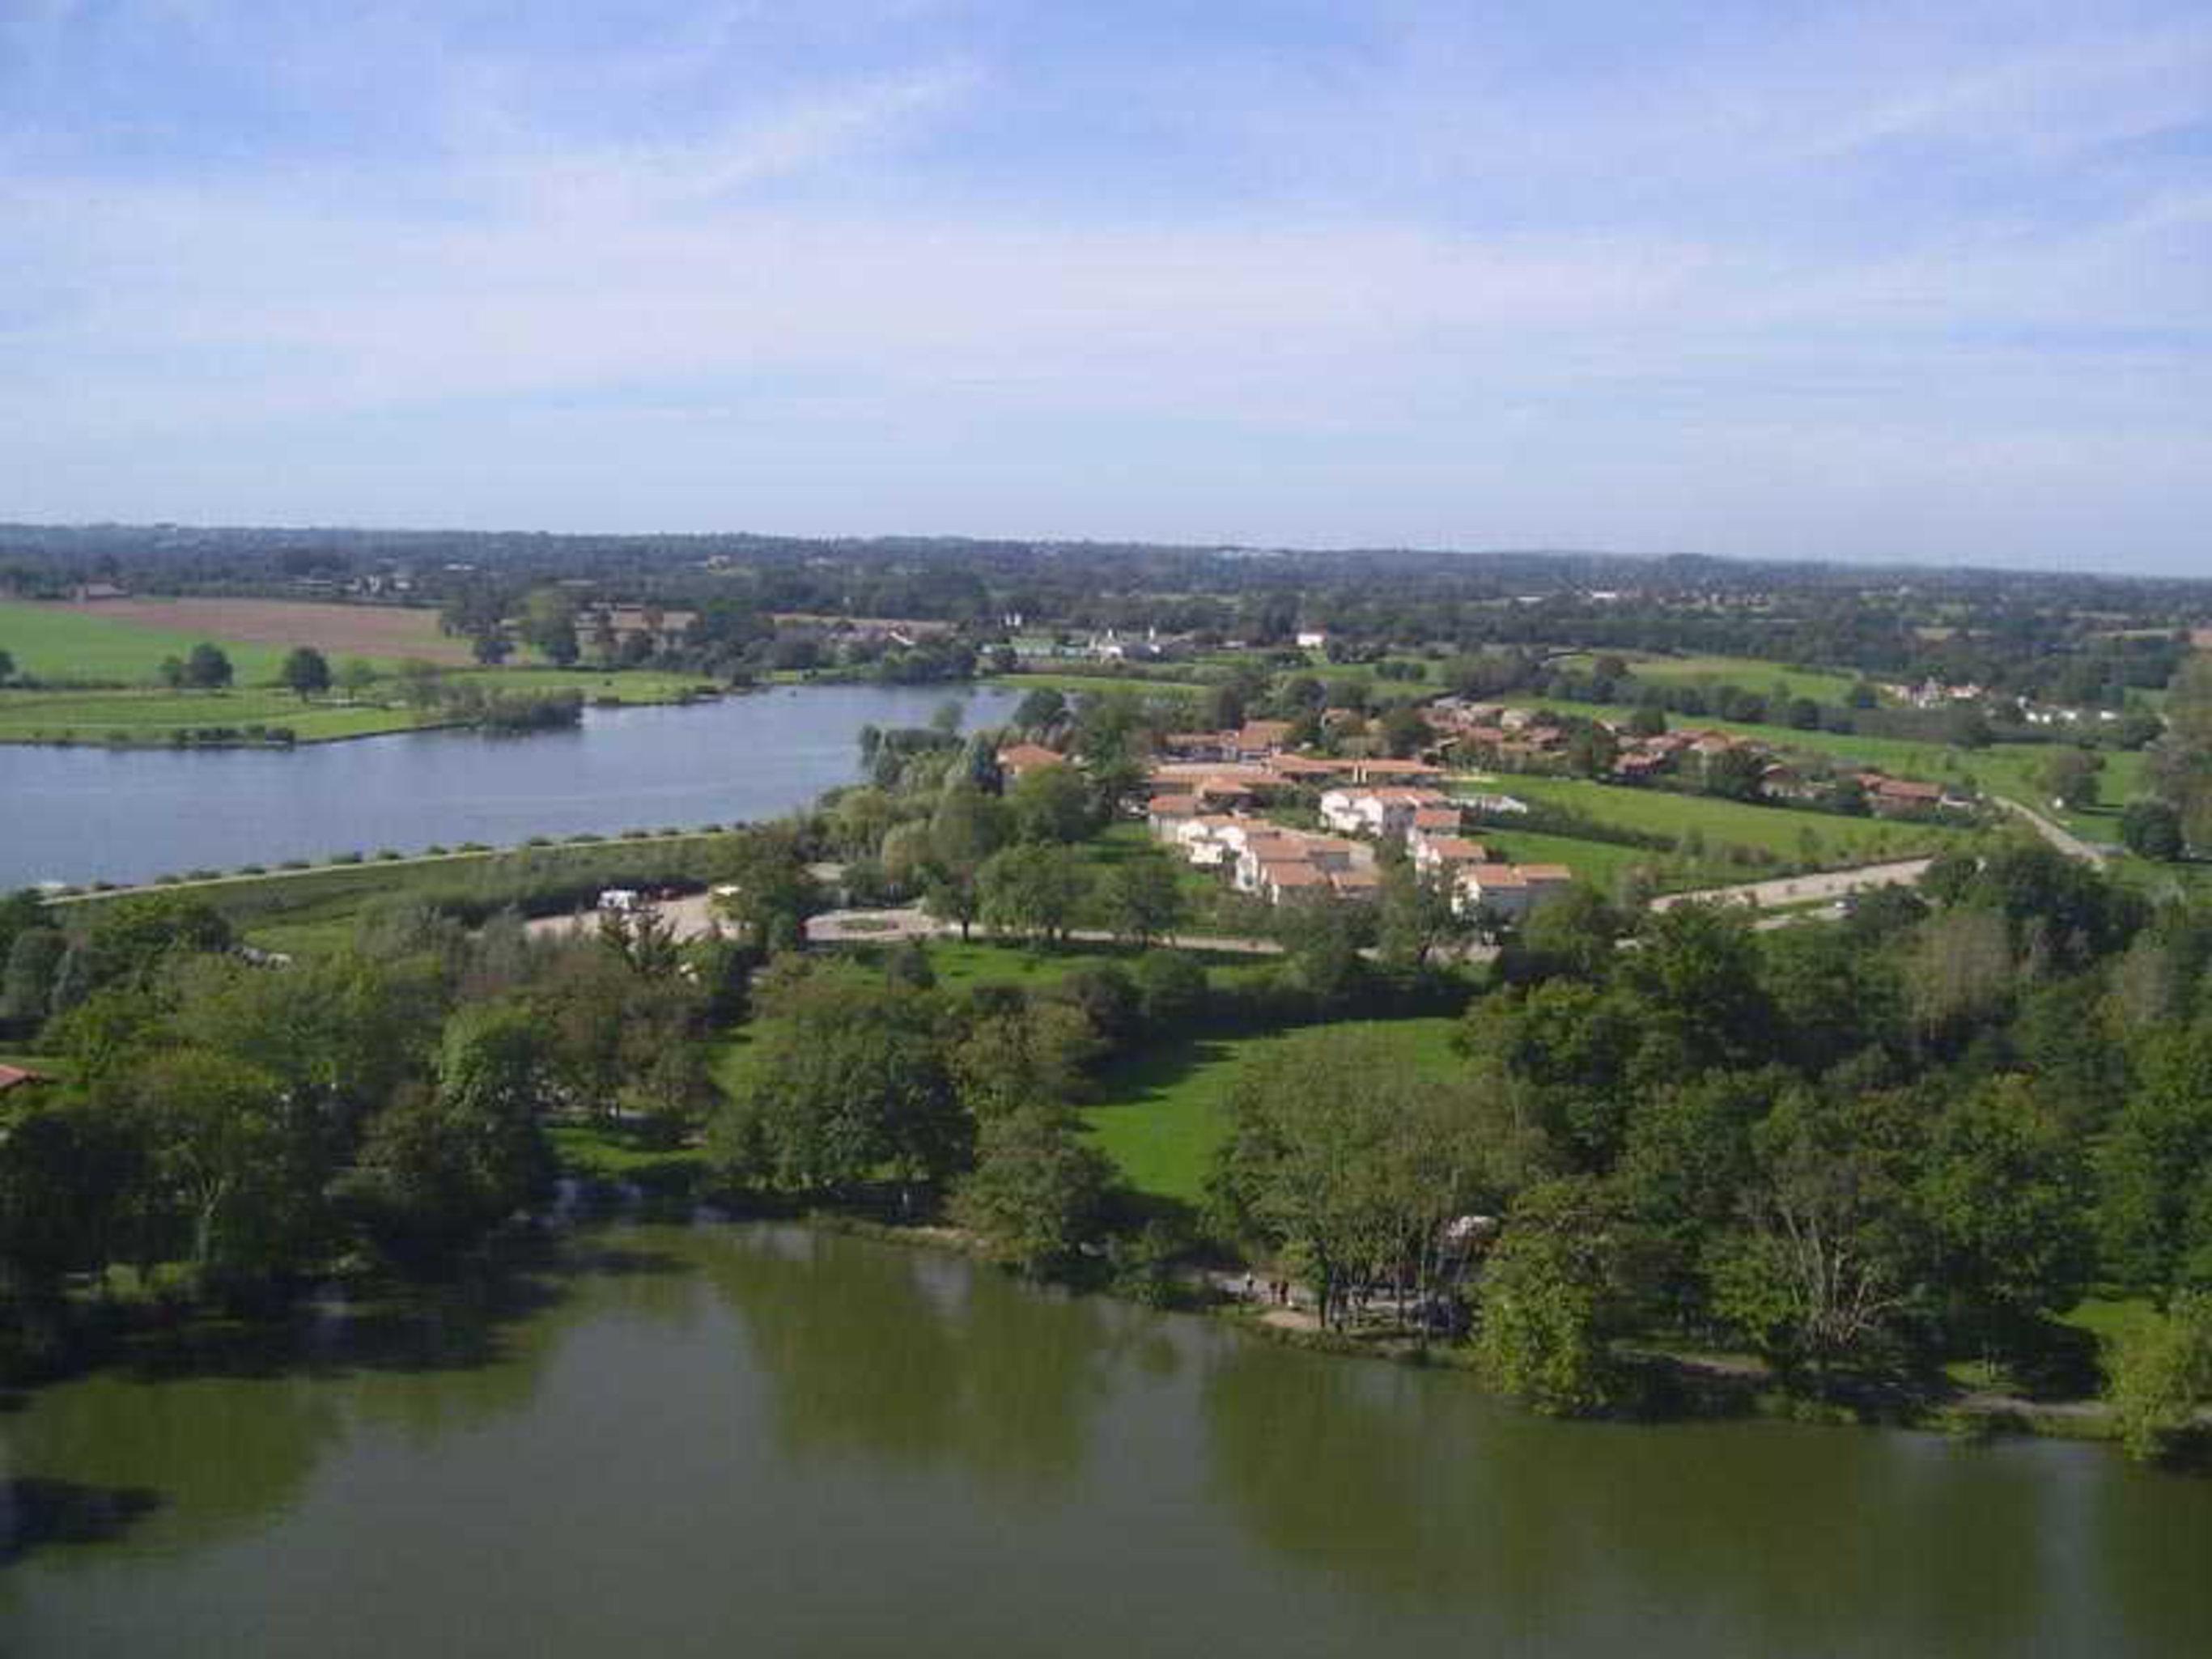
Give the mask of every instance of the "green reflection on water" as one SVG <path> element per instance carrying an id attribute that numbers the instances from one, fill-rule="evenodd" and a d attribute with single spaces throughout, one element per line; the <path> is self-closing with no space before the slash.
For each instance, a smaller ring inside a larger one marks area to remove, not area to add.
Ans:
<path id="1" fill-rule="evenodd" d="M 492 1292 L 452 1292 L 408 1308 L 307 1318 L 286 1342 L 210 1348 L 35 1391 L 0 1419 L 14 1500 L 0 1523 L 0 1650 L 9 1655 L 282 1652 L 599 1655 L 616 1647 L 718 1652 L 732 1630 L 759 1652 L 992 1653 L 1509 1651 L 1578 1654 L 2195 1654 L 2212 1650 L 2212 1486 L 2143 1474 L 2094 1449 L 2041 1443 L 1972 1449 L 1914 1435 L 1730 1425 L 1554 1425 L 1498 1407 L 1460 1376 L 1322 1358 L 1110 1302 L 1039 1293 L 949 1255 L 789 1227 L 616 1229 L 581 1237 Z"/>

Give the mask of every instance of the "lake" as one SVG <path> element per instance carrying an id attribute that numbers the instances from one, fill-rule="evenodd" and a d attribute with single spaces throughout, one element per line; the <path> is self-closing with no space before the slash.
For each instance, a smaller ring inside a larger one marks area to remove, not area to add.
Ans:
<path id="1" fill-rule="evenodd" d="M 587 710 L 580 730 L 504 738 L 455 731 L 416 732 L 280 750 L 127 750 L 0 746 L 0 891 L 40 882 L 144 881 L 165 873 L 393 848 L 404 852 L 470 841 L 507 845 L 527 837 L 763 819 L 809 804 L 823 790 L 856 779 L 860 728 L 923 725 L 949 697 L 961 702 L 971 726 L 1004 721 L 1019 696 L 1004 687 L 883 687 L 854 685 L 778 689 L 693 706 Z"/>
<path id="2" fill-rule="evenodd" d="M 436 1655 L 592 1659 L 616 1653 L 871 1656 L 1437 1655 L 1878 1656 L 2202 1656 L 2212 1631 L 2212 1484 L 2138 1470 L 2104 1449 L 2030 1440 L 1974 1447 L 1920 1434 L 1750 1424 L 1618 1426 L 1552 1423 L 1501 1407 L 1461 1375 L 1309 1356 L 1197 1319 L 1030 1290 L 955 1258 L 787 1225 L 611 1228 L 575 1237 L 563 1258 L 494 1303 L 456 1297 L 407 1320 L 306 1319 L 289 1355 L 208 1353 L 164 1375 L 117 1371 L 27 1393 L 0 1423 L 0 1650 L 16 1659 Z"/>

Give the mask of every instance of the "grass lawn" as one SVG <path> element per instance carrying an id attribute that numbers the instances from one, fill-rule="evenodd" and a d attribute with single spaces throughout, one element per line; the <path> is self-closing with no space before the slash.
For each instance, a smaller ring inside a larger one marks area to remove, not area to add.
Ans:
<path id="1" fill-rule="evenodd" d="M 678 877 L 707 879 L 718 830 L 614 837 L 506 848 L 441 853 L 228 875 L 202 880 L 159 884 L 157 890 L 191 893 L 223 913 L 249 942 L 266 949 L 302 955 L 348 945 L 363 908 L 380 901 L 404 897 L 484 908 L 520 902 L 525 896 Z M 89 894 L 58 902 L 54 911 L 66 927 L 88 923 L 106 896 Z"/>
<path id="2" fill-rule="evenodd" d="M 155 682 L 164 658 L 185 656 L 196 644 L 210 640 L 224 648 L 241 684 L 273 680 L 286 653 L 282 647 L 235 643 L 217 636 L 149 627 L 33 601 L 0 601 L 0 646 L 12 655 L 21 673 L 50 680 L 137 684 Z"/>
<path id="3" fill-rule="evenodd" d="M 2058 1316 L 2058 1322 L 2091 1333 L 2107 1347 L 2117 1339 L 2149 1322 L 2155 1316 L 2155 1309 L 2148 1298 L 2140 1297 L 2118 1299 L 2093 1297 L 2084 1299 L 2071 1310 Z"/>
<path id="4" fill-rule="evenodd" d="M 302 742 L 325 741 L 416 729 L 418 718 L 398 701 L 395 682 L 383 679 L 369 686 L 358 702 L 325 698 L 307 702 L 276 686 L 245 684 L 242 667 L 240 686 L 224 691 L 178 691 L 149 689 L 91 690 L 0 690 L 0 742 L 162 743 L 172 731 L 216 726 L 283 726 Z M 591 700 L 651 704 L 674 702 L 702 687 L 698 678 L 654 672 L 509 668 L 450 670 L 447 680 L 507 691 L 577 690 Z"/>
<path id="5" fill-rule="evenodd" d="M 102 691 L 0 691 L 0 742 L 55 741 L 159 743 L 172 731 L 206 727 L 283 726 L 304 741 L 330 740 L 407 727 L 413 719 L 404 712 L 375 706 L 328 702 L 305 703 L 289 691 L 258 685 L 225 691 L 114 690 Z"/>
<path id="6" fill-rule="evenodd" d="M 1842 704 L 1855 683 L 1853 677 L 1838 672 L 1793 667 L 1772 660 L 1713 655 L 1680 658 L 1629 656 L 1630 672 L 1639 680 L 1662 684 L 1732 684 L 1746 691 L 1767 696 L 1781 686 L 1788 697 L 1804 697 L 1831 704 Z M 1595 659 L 1593 653 L 1574 659 L 1577 665 L 1587 666 Z"/>
<path id="7" fill-rule="evenodd" d="M 991 676 L 978 683 L 1024 691 L 1032 689 L 1054 689 L 1069 693 L 1090 693 L 1126 690 L 1144 694 L 1172 694 L 1195 697 L 1206 689 L 1202 684 L 1184 681 L 1038 669 L 1024 669 L 1015 674 Z"/>
<path id="8" fill-rule="evenodd" d="M 691 1186 L 706 1170 L 704 1152 L 695 1147 L 645 1146 L 615 1125 L 595 1123 L 557 1123 L 548 1127 L 548 1138 L 562 1170 L 586 1179 L 634 1182 L 647 1188 Z"/>
<path id="9" fill-rule="evenodd" d="M 2115 844 L 2118 841 L 2121 811 L 2129 801 L 2145 793 L 2146 756 L 2137 751 L 2101 751 L 2106 763 L 2099 780 L 2099 805 L 2085 809 L 2057 809 L 2040 786 L 2039 775 L 2052 749 L 2038 746 L 2005 745 L 1972 754 L 1968 760 L 1974 775 L 1987 791 L 2028 805 L 2087 841 Z"/>
<path id="10" fill-rule="evenodd" d="M 1143 1194 L 1193 1204 L 1200 1201 L 1213 1152 L 1227 1132 L 1228 1098 L 1243 1067 L 1281 1036 L 1279 1033 L 1254 1036 L 1188 1038 L 1166 1043 L 1120 1062 L 1103 1079 L 1101 1099 L 1083 1112 L 1097 1141 L 1132 1186 Z M 1448 1077 L 1460 1063 L 1449 1043 L 1457 1021 L 1437 1018 L 1374 1023 L 1401 1043 L 1406 1065 L 1428 1075 Z"/>
<path id="11" fill-rule="evenodd" d="M 1080 969 L 1111 964 L 1128 968 L 1139 953 L 1136 950 L 1101 944 L 1083 944 L 1045 951 L 979 936 L 966 944 L 954 939 L 933 939 L 927 947 L 931 965 L 940 988 L 957 992 L 983 985 L 1012 985 L 1036 990 L 1054 986 Z M 1274 958 L 1238 954 L 1192 952 L 1218 984 L 1267 969 Z"/>
<path id="12" fill-rule="evenodd" d="M 1654 891 L 1668 892 L 1757 880 L 1779 872 L 1773 864 L 1759 861 L 1747 849 L 1710 847 L 1705 854 L 1694 856 L 1500 826 L 1479 826 L 1468 832 L 1495 854 L 1516 864 L 1553 863 L 1566 866 L 1579 881 L 1609 894 L 1618 894 L 1629 871 L 1644 871 Z"/>
<path id="13" fill-rule="evenodd" d="M 1671 726 L 1730 732 L 1761 742 L 1778 750 L 1794 750 L 1924 781 L 1960 782 L 2049 812 L 2049 802 L 2033 780 L 2054 746 L 2038 744 L 2000 744 L 1974 750 L 1922 740 L 1804 731 L 1788 726 L 1669 715 Z M 2112 805 L 2085 814 L 2055 815 L 2085 838 L 2110 841 L 2116 837 L 2118 809 L 2142 789 L 2142 755 L 2106 750 L 2106 767 L 2100 787 L 2101 799 Z M 1634 711 L 1625 705 L 1592 705 L 1542 699 L 1522 694 L 1506 699 L 1522 705 L 1547 707 L 1561 712 L 1625 720 Z"/>
<path id="14" fill-rule="evenodd" d="M 1485 788 L 1504 788 L 1527 799 L 1577 811 L 1595 820 L 1677 837 L 1696 832 L 1711 845 L 1728 844 L 1760 848 L 1784 859 L 1820 865 L 1887 861 L 1936 851 L 1968 833 L 1957 827 L 1846 817 L 1775 805 L 1756 805 L 1701 796 L 1569 779 L 1519 775 Z"/>

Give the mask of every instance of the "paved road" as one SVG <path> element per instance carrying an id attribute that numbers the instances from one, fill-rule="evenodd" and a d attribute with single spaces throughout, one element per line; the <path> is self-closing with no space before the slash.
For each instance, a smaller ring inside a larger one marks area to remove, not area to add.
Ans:
<path id="1" fill-rule="evenodd" d="M 2003 797 L 1995 797 L 1998 805 L 2026 821 L 2052 846 L 2068 856 L 2101 869 L 2108 861 L 2105 853 L 2081 839 L 2049 817 L 2021 802 Z"/>
<path id="2" fill-rule="evenodd" d="M 920 939 L 957 937 L 957 924 L 936 921 L 915 906 L 828 911 L 808 920 L 806 936 L 812 944 L 879 944 Z M 1276 940 L 1257 938 L 1186 933 L 1168 941 L 1178 948 L 1208 953 L 1273 956 L 1283 954 L 1284 946 Z M 679 939 L 702 936 L 714 924 L 708 896 L 702 895 L 658 902 L 650 907 L 669 921 Z M 526 924 L 532 935 L 559 937 L 598 927 L 598 912 L 539 918 Z M 1067 936 L 1074 943 L 1117 943 L 1115 935 L 1103 929 L 1074 929 Z M 1498 954 L 1492 947 L 1468 946 L 1464 958 L 1473 962 L 1487 961 Z M 976 937 L 988 939 L 990 935 L 979 930 Z"/>
<path id="3" fill-rule="evenodd" d="M 1929 862 L 1920 859 L 1845 871 L 1825 872 L 1660 896 L 1651 905 L 1656 911 L 1688 902 L 1733 902 L 1762 908 L 1794 906 L 1836 900 L 1851 893 L 1917 881 Z M 816 944 L 878 944 L 957 935 L 957 924 L 938 921 L 915 906 L 829 911 L 811 918 L 805 927 L 808 941 Z M 653 907 L 682 939 L 702 936 L 714 923 L 708 896 L 698 895 L 659 902 Z M 1191 933 L 1171 941 L 1180 948 L 1211 953 L 1268 956 L 1281 955 L 1284 947 L 1276 939 Z M 531 933 L 559 937 L 599 925 L 597 913 L 539 918 L 526 924 Z M 1075 929 L 1068 937 L 1080 943 L 1113 943 L 1115 936 L 1103 929 Z M 1487 961 L 1498 955 L 1494 946 L 1469 945 L 1463 955 L 1468 962 Z"/>
<path id="4" fill-rule="evenodd" d="M 703 936 L 713 924 L 709 896 L 702 894 L 660 902 L 650 907 L 671 924 L 677 936 L 685 939 Z M 599 924 L 599 912 L 588 911 L 577 915 L 548 916 L 534 919 L 526 924 L 528 933 L 540 936 L 562 936 L 580 930 L 595 930 Z"/>
<path id="5" fill-rule="evenodd" d="M 1820 872 L 1696 891 L 1665 895 L 1651 902 L 1654 911 L 1663 911 L 1680 904 L 1696 902 L 1741 902 L 1758 908 L 1771 908 L 1835 900 L 1877 887 L 1907 884 L 1917 881 L 1931 861 L 1923 858 L 1843 871 Z"/>

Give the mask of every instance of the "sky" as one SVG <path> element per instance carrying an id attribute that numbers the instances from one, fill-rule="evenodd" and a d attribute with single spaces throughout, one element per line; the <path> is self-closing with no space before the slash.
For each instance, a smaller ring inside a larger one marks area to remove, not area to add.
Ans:
<path id="1" fill-rule="evenodd" d="M 2197 0 L 1862 4 L 1456 0 L 810 0 L 791 4 L 523 0 L 0 0 L 0 520 L 1122 538 L 1297 546 L 1563 547 L 2212 575 L 2212 8 Z"/>

